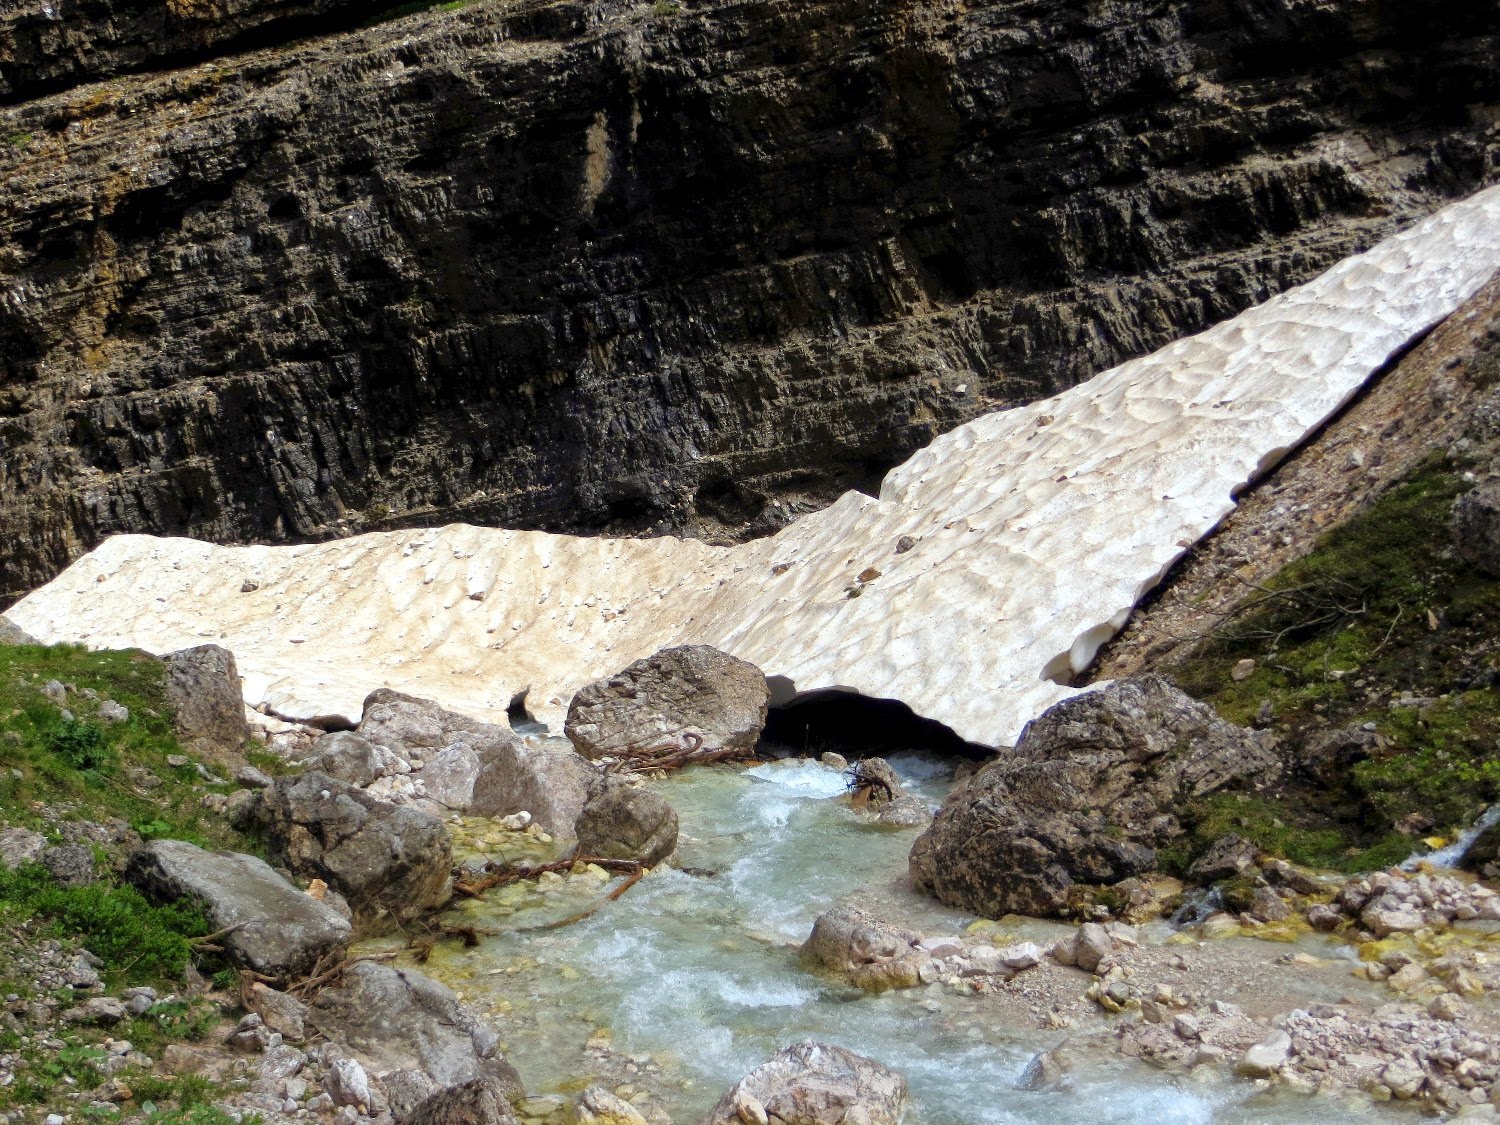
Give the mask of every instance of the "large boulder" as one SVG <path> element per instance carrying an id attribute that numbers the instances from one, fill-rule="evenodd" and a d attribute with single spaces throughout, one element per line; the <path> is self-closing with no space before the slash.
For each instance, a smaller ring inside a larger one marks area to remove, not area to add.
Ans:
<path id="1" fill-rule="evenodd" d="M 596 769 L 571 749 L 557 743 L 528 743 L 507 729 L 446 710 L 434 702 L 382 688 L 366 698 L 359 733 L 365 740 L 408 758 L 416 751 L 425 764 L 410 775 L 421 782 L 429 798 L 453 810 L 479 816 L 500 817 L 523 811 L 554 835 L 571 837 Z"/>
<path id="2" fill-rule="evenodd" d="M 324 734 L 313 745 L 311 753 L 301 764 L 308 771 L 318 772 L 358 787 L 367 787 L 382 775 L 381 755 L 373 744 L 357 733 L 350 731 L 338 731 Z"/>
<path id="3" fill-rule="evenodd" d="M 213 930 L 228 930 L 218 940 L 235 964 L 281 981 L 309 971 L 323 957 L 342 950 L 352 938 L 350 924 L 329 906 L 295 888 L 257 857 L 227 852 L 210 852 L 180 840 L 157 840 L 130 855 L 124 877 L 154 901 L 169 902 L 186 898 L 199 902 Z"/>
<path id="4" fill-rule="evenodd" d="M 1160 677 L 1148 676 L 1117 682 L 1058 703 L 1026 727 L 1013 753 L 1000 757 L 945 802 L 931 827 L 916 840 L 909 859 L 912 883 L 950 905 L 994 917 L 1005 914 L 1066 915 L 1075 884 L 1111 884 L 1152 870 L 1157 846 L 1183 833 L 1176 816 L 1183 804 L 1235 783 L 1251 783 L 1274 777 L 1279 769 L 1271 736 L 1231 725 Z"/>
<path id="5" fill-rule="evenodd" d="M 1454 506 L 1450 525 L 1455 548 L 1460 556 L 1479 569 L 1493 576 L 1500 576 L 1500 479 L 1487 479 L 1458 499 Z"/>
<path id="6" fill-rule="evenodd" d="M 318 772 L 282 778 L 260 793 L 243 818 L 262 837 L 271 860 L 300 876 L 322 879 L 345 898 L 353 912 L 356 930 L 362 937 L 382 933 L 444 905 L 451 896 L 451 848 L 447 831 L 439 820 L 416 809 L 383 802 L 363 790 Z"/>
<path id="7" fill-rule="evenodd" d="M 783 1049 L 728 1090 L 700 1125 L 741 1125 L 745 1122 L 775 1121 L 791 1125 L 838 1125 L 857 1120 L 866 1125 L 899 1125 L 908 1103 L 908 1088 L 904 1076 L 872 1060 L 842 1048 L 808 1039 Z"/>
<path id="8" fill-rule="evenodd" d="M 400 1119 L 400 1125 L 519 1125 L 501 1083 L 489 1078 L 481 1078 L 439 1090 L 422 1101 Z"/>
<path id="9" fill-rule="evenodd" d="M 592 759 L 641 755 L 654 749 L 666 754 L 693 747 L 695 741 L 703 751 L 752 754 L 766 721 L 769 691 L 764 675 L 757 667 L 706 645 L 690 645 L 661 650 L 614 675 L 584 686 L 571 700 L 564 733 L 583 756 Z"/>
<path id="10" fill-rule="evenodd" d="M 251 733 L 245 716 L 242 687 L 234 656 L 229 650 L 217 645 L 203 645 L 170 653 L 162 658 L 167 671 L 166 696 L 174 710 L 176 731 L 186 745 L 200 751 L 239 750 Z"/>
<path id="11" fill-rule="evenodd" d="M 810 970 L 833 976 L 867 992 L 914 987 L 920 983 L 922 967 L 932 960 L 931 954 L 921 946 L 922 935 L 894 926 L 855 908 L 838 907 L 817 917 L 810 936 L 800 949 L 801 963 Z"/>
<path id="12" fill-rule="evenodd" d="M 518 1075 L 499 1050 L 499 1032 L 470 1012 L 446 986 L 414 970 L 397 968 L 367 960 L 350 966 L 335 984 L 318 992 L 306 1021 L 325 1037 L 343 1048 L 380 1082 L 398 1120 L 414 1112 L 425 1100 L 447 1088 L 480 1081 L 509 1101 L 523 1094 Z M 467 1104 L 470 1097 L 484 1100 L 483 1092 L 473 1091 L 458 1098 L 458 1104 Z M 429 1116 L 422 1120 L 445 1120 Z"/>
<path id="13" fill-rule="evenodd" d="M 11 645 L 34 645 L 40 643 L 37 639 L 26 633 L 4 617 L 0 617 L 0 644 Z"/>
<path id="14" fill-rule="evenodd" d="M 678 816 L 670 804 L 653 790 L 614 775 L 599 775 L 591 786 L 588 800 L 577 822 L 578 855 L 637 861 L 647 866 L 655 866 L 669 857 L 675 850 L 678 838 Z"/>

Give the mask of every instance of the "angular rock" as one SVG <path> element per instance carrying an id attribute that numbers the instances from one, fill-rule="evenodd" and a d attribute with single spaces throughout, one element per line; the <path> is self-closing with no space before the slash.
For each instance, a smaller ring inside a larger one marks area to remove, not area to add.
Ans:
<path id="1" fill-rule="evenodd" d="M 361 962 L 350 966 L 336 984 L 322 990 L 313 1003 L 307 1021 L 327 1039 L 340 1045 L 370 1072 L 381 1075 L 392 1113 L 399 1117 L 411 1112 L 435 1090 L 484 1079 L 497 1083 L 504 1099 L 522 1094 L 520 1079 L 498 1050 L 499 1034 L 474 1016 L 447 987 L 412 969 L 396 969 L 378 962 Z"/>
<path id="2" fill-rule="evenodd" d="M 704 644 L 664 649 L 578 691 L 570 704 L 564 732 L 581 754 L 590 759 L 657 752 L 657 756 L 690 748 L 695 742 L 704 750 L 752 754 L 766 720 L 769 692 L 764 674 L 757 667 Z"/>
<path id="3" fill-rule="evenodd" d="M 1500 577 L 1500 480 L 1490 479 L 1481 482 L 1455 502 L 1450 523 L 1454 547 L 1461 557 L 1489 575 Z"/>
<path id="4" fill-rule="evenodd" d="M 337 731 L 323 735 L 313 744 L 312 753 L 301 763 L 309 772 L 318 772 L 361 788 L 368 786 L 381 775 L 380 756 L 374 745 L 360 734 L 348 731 Z"/>
<path id="5" fill-rule="evenodd" d="M 64 844 L 46 848 L 42 853 L 39 860 L 60 886 L 69 888 L 85 886 L 96 881 L 95 856 L 92 848 L 82 844 Z"/>
<path id="6" fill-rule="evenodd" d="M 428 771 L 436 765 L 435 784 L 440 802 L 461 800 L 468 793 L 467 806 L 449 805 L 472 815 L 496 818 L 524 811 L 555 836 L 571 837 L 596 769 L 573 751 L 549 743 L 527 744 L 509 730 L 447 710 L 430 701 L 382 688 L 366 698 L 359 734 L 370 742 L 402 752 L 421 751 L 430 761 L 413 776 L 424 781 Z"/>
<path id="7" fill-rule="evenodd" d="M 166 696 L 174 711 L 174 726 L 186 746 L 202 751 L 239 751 L 251 734 L 245 715 L 242 687 L 234 656 L 229 650 L 217 645 L 203 645 L 170 653 L 162 657 L 167 672 Z"/>
<path id="8" fill-rule="evenodd" d="M 1257 850 L 1254 845 L 1235 834 L 1229 834 L 1214 841 L 1206 851 L 1188 868 L 1188 877 L 1200 883 L 1213 883 L 1221 880 L 1240 877 L 1255 869 Z"/>
<path id="9" fill-rule="evenodd" d="M 1273 1030 L 1261 1041 L 1248 1048 L 1236 1066 L 1236 1072 L 1248 1077 L 1263 1077 L 1276 1073 L 1289 1059 L 1292 1043 L 1290 1036 L 1282 1030 Z"/>
<path id="10" fill-rule="evenodd" d="M 297 1042 L 305 1039 L 305 1022 L 308 1011 L 307 1005 L 295 997 L 255 981 L 244 995 L 246 1006 L 253 1012 L 261 1017 L 265 1025 L 273 1031 L 282 1034 L 286 1040 Z"/>
<path id="11" fill-rule="evenodd" d="M 843 1048 L 807 1039 L 781 1050 L 733 1086 L 701 1121 L 700 1125 L 741 1125 L 745 1121 L 740 1105 L 759 1105 L 769 1119 L 804 1125 L 836 1125 L 857 1120 L 866 1125 L 899 1125 L 908 1103 L 907 1081 L 902 1074 Z"/>
<path id="12" fill-rule="evenodd" d="M 34 645 L 39 643 L 36 638 L 25 632 L 5 618 L 0 615 L 0 644 L 7 645 Z"/>
<path id="13" fill-rule="evenodd" d="M 890 924 L 853 907 L 839 907 L 820 915 L 799 954 L 802 964 L 811 970 L 833 975 L 867 993 L 913 987 L 921 983 L 921 967 L 931 960 L 933 954 L 923 947 L 921 935 Z"/>
<path id="14" fill-rule="evenodd" d="M 437 1091 L 417 1104 L 405 1115 L 398 1118 L 400 1125 L 519 1125 L 507 1097 L 507 1087 L 491 1077 L 479 1078 Z"/>
<path id="15" fill-rule="evenodd" d="M 914 843 L 909 863 L 913 884 L 950 905 L 996 918 L 1002 914 L 1064 915 L 1075 884 L 1112 884 L 1153 869 L 1156 846 L 1182 833 L 1173 814 L 1180 804 L 1235 784 L 1275 777 L 1279 767 L 1269 736 L 1231 725 L 1160 677 L 1147 676 L 1117 682 L 1058 703 L 1027 726 L 1012 754 L 1000 757 L 947 799 L 931 827 Z"/>
<path id="16" fill-rule="evenodd" d="M 1422 914 L 1413 907 L 1382 897 L 1367 905 L 1360 913 L 1360 921 L 1379 938 L 1384 938 L 1394 933 L 1415 931 L 1427 924 Z"/>
<path id="17" fill-rule="evenodd" d="M 451 844 L 442 822 L 418 809 L 388 804 L 349 784 L 316 772 L 280 778 L 246 809 L 245 818 L 259 830 L 272 860 L 299 876 L 321 879 L 345 898 L 354 914 L 356 933 L 366 936 L 380 933 L 439 908 L 451 898 Z"/>
<path id="18" fill-rule="evenodd" d="M 360 1062 L 353 1058 L 339 1058 L 326 1065 L 321 1083 L 323 1091 L 329 1096 L 335 1106 L 371 1107 L 374 1100 L 368 1075 Z"/>
<path id="19" fill-rule="evenodd" d="M 1426 1076 L 1422 1069 L 1415 1061 L 1403 1057 L 1390 1062 L 1382 1071 L 1380 1077 L 1381 1082 L 1389 1088 L 1393 1096 L 1399 1100 L 1408 1100 L 1416 1096 L 1427 1082 Z"/>
<path id="20" fill-rule="evenodd" d="M 1264 922 L 1279 922 L 1291 917 L 1291 909 L 1281 897 L 1269 886 L 1256 887 L 1253 897 L 1250 913 Z"/>
<path id="21" fill-rule="evenodd" d="M 61 1015 L 65 1022 L 107 1026 L 122 1022 L 129 1014 L 123 1002 L 113 997 L 99 996 L 88 999 L 83 1005 L 65 1010 Z"/>
<path id="22" fill-rule="evenodd" d="M 1016 1088 L 1025 1091 L 1065 1090 L 1071 1085 L 1074 1062 L 1066 1041 L 1053 1049 L 1041 1052 L 1032 1058 L 1016 1083 Z"/>
<path id="23" fill-rule="evenodd" d="M 465 745 L 459 744 L 441 750 L 418 771 L 427 798 L 456 811 L 470 811 L 474 802 L 474 790 L 481 771 L 481 762 L 478 754 Z"/>
<path id="24" fill-rule="evenodd" d="M 22 828 L 9 828 L 0 831 L 0 866 L 13 869 L 28 863 L 38 862 L 47 846 L 46 838 L 41 833 Z"/>
<path id="25" fill-rule="evenodd" d="M 124 877 L 156 901 L 174 901 L 186 897 L 200 902 L 214 930 L 233 928 L 219 940 L 229 957 L 238 965 L 276 979 L 287 979 L 309 970 L 321 958 L 344 947 L 351 939 L 351 925 L 330 908 L 296 889 L 258 858 L 227 852 L 209 852 L 183 841 L 159 840 L 145 845 L 129 858 Z"/>
<path id="26" fill-rule="evenodd" d="M 573 1108 L 573 1120 L 576 1125 L 647 1125 L 645 1118 L 630 1104 L 602 1087 L 594 1086 L 587 1089 L 580 1095 Z"/>
<path id="27" fill-rule="evenodd" d="M 1101 964 L 1114 953 L 1115 945 L 1114 940 L 1104 927 L 1095 923 L 1088 923 L 1080 927 L 1073 941 L 1072 948 L 1072 963 L 1086 972 L 1096 972 Z"/>
<path id="28" fill-rule="evenodd" d="M 678 816 L 670 804 L 655 791 L 639 784 L 633 785 L 620 776 L 598 775 L 591 785 L 587 802 L 577 820 L 578 855 L 637 861 L 647 866 L 655 866 L 668 858 L 676 848 L 678 837 Z"/>

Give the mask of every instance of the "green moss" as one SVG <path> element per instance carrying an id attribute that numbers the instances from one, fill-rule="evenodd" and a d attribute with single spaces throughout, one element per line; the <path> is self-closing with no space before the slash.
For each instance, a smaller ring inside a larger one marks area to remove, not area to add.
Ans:
<path id="1" fill-rule="evenodd" d="M 1275 854 L 1314 866 L 1364 870 L 1404 858 L 1419 845 L 1391 830 L 1408 813 L 1420 812 L 1446 831 L 1469 824 L 1484 806 L 1500 798 L 1500 695 L 1490 686 L 1500 665 L 1500 583 L 1463 562 L 1448 547 L 1451 503 L 1468 485 L 1442 460 L 1429 460 L 1354 519 L 1327 535 L 1306 557 L 1291 564 L 1267 582 L 1189 658 L 1169 671 L 1184 688 L 1236 723 L 1270 719 L 1289 748 L 1324 732 L 1360 724 L 1385 736 L 1387 745 L 1334 780 L 1289 779 L 1281 791 L 1231 806 L 1219 798 L 1194 806 L 1190 839 L 1167 850 L 1178 860 L 1222 831 L 1235 831 Z M 1254 673 L 1237 683 L 1230 672 L 1245 657 L 1255 660 Z M 1420 708 L 1392 706 L 1405 692 L 1427 701 Z"/>
<path id="2" fill-rule="evenodd" d="M 363 26 L 370 27 L 396 19 L 432 10 L 447 12 L 456 11 L 467 6 L 475 0 L 409 0 L 409 2 L 399 4 L 383 10 L 366 21 Z"/>
<path id="3" fill-rule="evenodd" d="M 1234 793 L 1219 793 L 1184 805 L 1178 814 L 1187 829 L 1186 835 L 1158 850 L 1160 869 L 1180 876 L 1217 839 L 1233 833 L 1247 839 L 1265 852 L 1309 868 L 1355 872 L 1383 868 L 1406 859 L 1416 846 L 1412 840 L 1393 831 L 1372 837 L 1313 813 L 1304 801 Z"/>

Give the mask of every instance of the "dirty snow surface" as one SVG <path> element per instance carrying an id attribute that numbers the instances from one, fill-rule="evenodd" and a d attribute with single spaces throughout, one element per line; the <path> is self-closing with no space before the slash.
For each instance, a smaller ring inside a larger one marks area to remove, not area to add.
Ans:
<path id="1" fill-rule="evenodd" d="M 888 474 L 878 500 L 854 493 L 765 539 L 727 549 L 679 539 L 611 540 L 454 525 L 293 547 L 221 547 L 191 540 L 130 535 L 110 539 L 5 615 L 41 640 L 158 651 L 214 642 L 233 649 L 245 678 L 246 699 L 288 717 L 357 716 L 368 691 L 390 685 L 481 717 L 498 717 L 519 692 L 539 719 L 556 724 L 577 687 L 669 644 L 709 643 L 757 664 L 772 678 L 779 702 L 815 690 L 842 689 L 901 701 L 977 743 L 1011 745 L 1025 722 L 1069 692 L 1060 683 L 1086 663 L 1176 559 L 1232 509 L 1235 490 L 1265 471 L 1346 402 L 1389 358 L 1449 313 L 1500 269 L 1500 187 L 1461 201 L 1312 281 L 1229 321 L 1039 403 L 982 417 L 949 433 Z"/>

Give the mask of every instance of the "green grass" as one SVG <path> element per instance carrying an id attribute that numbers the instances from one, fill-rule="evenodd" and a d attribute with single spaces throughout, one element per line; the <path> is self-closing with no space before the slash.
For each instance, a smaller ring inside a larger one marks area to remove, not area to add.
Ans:
<path id="1" fill-rule="evenodd" d="M 1490 680 L 1500 664 L 1500 583 L 1463 562 L 1449 548 L 1448 522 L 1453 500 L 1467 488 L 1454 466 L 1432 459 L 1265 584 L 1188 659 L 1168 671 L 1190 693 L 1209 702 L 1230 721 L 1248 723 L 1268 708 L 1276 731 L 1288 747 L 1321 731 L 1372 723 L 1388 745 L 1329 786 L 1290 783 L 1277 793 L 1212 798 L 1183 810 L 1191 829 L 1189 840 L 1168 849 L 1169 862 L 1231 830 L 1292 861 L 1318 867 L 1365 871 L 1403 858 L 1419 845 L 1391 830 L 1396 822 L 1413 811 L 1432 818 L 1440 832 L 1461 828 L 1500 796 L 1500 697 Z M 1433 702 L 1421 708 L 1392 706 L 1392 696 L 1407 692 Z M 1230 670 L 1246 656 L 1257 661 L 1252 676 L 1235 683 Z"/>
<path id="2" fill-rule="evenodd" d="M 134 651 L 92 652 L 78 647 L 0 646 L 0 813 L 9 824 L 45 829 L 39 806 L 67 806 L 69 819 L 123 818 L 145 836 L 182 838 L 202 845 L 239 846 L 243 843 L 223 818 L 202 808 L 205 793 L 232 791 L 232 785 L 205 786 L 192 765 L 170 767 L 167 757 L 184 753 L 173 731 L 171 710 L 165 698 L 165 670 L 158 660 Z M 84 689 L 128 707 L 131 716 L 123 723 L 107 724 L 97 718 L 98 703 L 87 698 Z M 70 719 L 41 690 L 49 679 L 76 686 L 64 703 L 74 717 Z M 144 774 L 153 775 L 160 783 L 149 789 L 137 784 Z"/>
<path id="3" fill-rule="evenodd" d="M 33 134 L 29 132 L 14 132 L 7 135 L 5 139 L 7 145 L 12 148 L 17 149 L 24 149 L 29 147 L 33 139 Z"/>
<path id="4" fill-rule="evenodd" d="M 135 888 L 101 882 L 82 887 L 60 887 L 40 864 L 27 864 L 16 870 L 0 870 L 0 917 L 12 923 L 30 919 L 38 921 L 44 934 L 60 937 L 79 936 L 85 947 L 104 962 L 104 972 L 116 986 L 177 980 L 193 956 L 189 939 L 209 932 L 207 923 L 197 906 L 189 903 L 152 905 Z"/>

